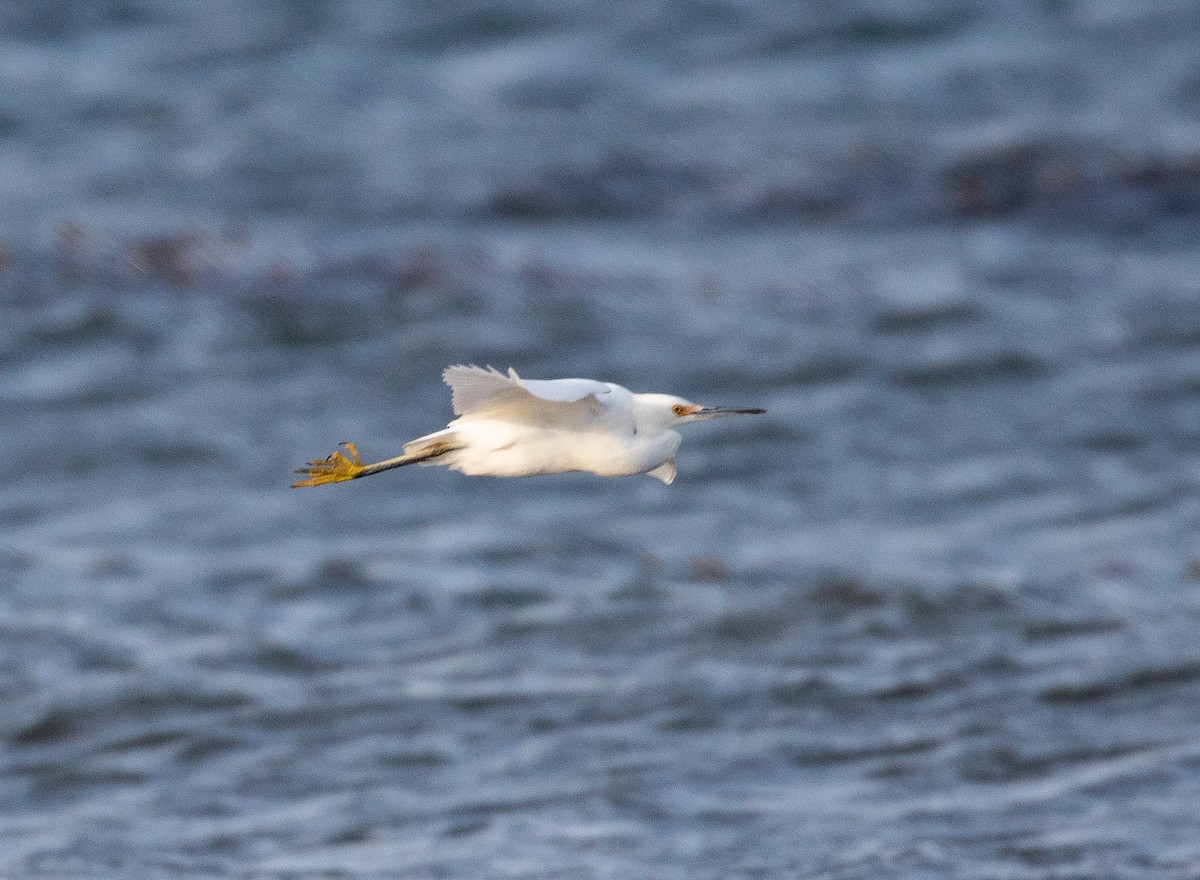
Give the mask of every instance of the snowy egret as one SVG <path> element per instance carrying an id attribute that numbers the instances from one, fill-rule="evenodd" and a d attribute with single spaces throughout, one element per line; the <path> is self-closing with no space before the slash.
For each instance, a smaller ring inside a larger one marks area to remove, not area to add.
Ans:
<path id="1" fill-rule="evenodd" d="M 703 406 L 667 394 L 636 394 L 619 385 L 586 379 L 522 380 L 511 367 L 506 376 L 492 368 L 457 365 L 443 371 L 443 380 L 451 387 L 453 412 L 458 416 L 446 428 L 406 443 L 400 456 L 371 464 L 363 464 L 354 443 L 342 442 L 343 449 L 295 471 L 306 476 L 293 487 L 314 486 L 360 478 L 410 464 L 441 465 L 466 474 L 510 477 L 583 471 L 605 476 L 621 476 L 645 473 L 669 485 L 676 476 L 674 458 L 681 441 L 677 426 L 724 415 L 764 413 L 764 409 Z"/>

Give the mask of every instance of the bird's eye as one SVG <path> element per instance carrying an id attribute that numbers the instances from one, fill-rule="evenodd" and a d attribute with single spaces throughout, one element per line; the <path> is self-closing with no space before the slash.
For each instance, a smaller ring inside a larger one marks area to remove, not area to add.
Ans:
<path id="1" fill-rule="evenodd" d="M 688 408 L 681 404 L 677 404 L 672 407 L 673 413 L 677 416 L 684 416 Z"/>

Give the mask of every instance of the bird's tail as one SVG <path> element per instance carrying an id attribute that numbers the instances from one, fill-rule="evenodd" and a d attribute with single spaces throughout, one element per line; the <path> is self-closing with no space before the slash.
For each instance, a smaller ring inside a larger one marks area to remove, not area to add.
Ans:
<path id="1" fill-rule="evenodd" d="M 461 447 L 442 431 L 410 442 L 404 446 L 405 452 L 401 456 L 370 464 L 362 463 L 356 445 L 345 440 L 340 444 L 344 449 L 336 450 L 324 459 L 310 461 L 303 467 L 297 469 L 295 473 L 305 475 L 305 479 L 292 483 L 293 488 L 308 487 L 351 480 L 371 475 L 395 468 L 429 461 Z"/>

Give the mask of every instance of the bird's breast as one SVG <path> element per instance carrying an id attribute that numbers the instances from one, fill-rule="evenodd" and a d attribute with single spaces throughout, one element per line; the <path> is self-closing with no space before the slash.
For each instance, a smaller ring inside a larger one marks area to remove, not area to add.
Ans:
<path id="1" fill-rule="evenodd" d="M 672 458 L 680 442 L 679 434 L 671 430 L 651 436 L 630 431 L 572 430 L 563 428 L 534 426 L 492 419 L 461 419 L 453 426 L 462 445 L 450 467 L 470 475 L 521 476 L 582 471 L 607 476 L 621 476 L 643 473 Z"/>

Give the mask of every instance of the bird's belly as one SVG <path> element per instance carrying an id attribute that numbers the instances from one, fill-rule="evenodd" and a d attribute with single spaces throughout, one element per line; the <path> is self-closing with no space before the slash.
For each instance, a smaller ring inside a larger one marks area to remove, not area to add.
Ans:
<path id="1" fill-rule="evenodd" d="M 561 429 L 538 428 L 505 422 L 481 420 L 459 426 L 459 437 L 464 443 L 463 448 L 455 452 L 450 467 L 465 474 L 510 477 L 583 471 L 605 476 L 622 476 L 642 473 L 655 467 L 672 456 L 678 445 L 678 434 L 643 440 L 600 432 L 580 432 Z"/>

